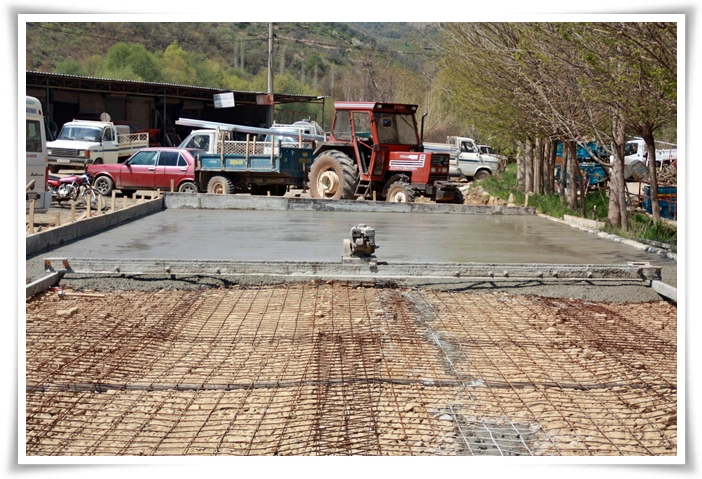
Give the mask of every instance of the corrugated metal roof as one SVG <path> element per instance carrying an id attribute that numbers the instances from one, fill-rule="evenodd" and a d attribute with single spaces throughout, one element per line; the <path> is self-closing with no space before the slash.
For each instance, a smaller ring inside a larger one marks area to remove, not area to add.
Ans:
<path id="1" fill-rule="evenodd" d="M 26 71 L 26 75 L 32 75 L 52 77 L 59 79 L 70 79 L 92 81 L 100 81 L 124 84 L 158 86 L 173 88 L 188 89 L 212 92 L 232 91 L 235 93 L 250 95 L 266 95 L 268 92 L 263 92 L 236 90 L 180 84 L 127 80 L 96 77 L 92 77 L 77 75 L 73 75 L 36 71 Z M 318 96 L 282 93 L 275 93 L 275 97 L 280 97 L 295 98 L 311 100 L 322 99 Z"/>

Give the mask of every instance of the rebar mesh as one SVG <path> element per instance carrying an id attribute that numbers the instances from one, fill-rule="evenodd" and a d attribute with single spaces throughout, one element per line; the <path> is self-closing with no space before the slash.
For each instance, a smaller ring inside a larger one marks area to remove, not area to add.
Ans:
<path id="1" fill-rule="evenodd" d="M 620 305 L 491 293 L 463 293 L 356 285 L 334 281 L 248 288 L 238 287 L 197 291 L 109 292 L 101 297 L 59 297 L 48 292 L 27 302 L 26 455 L 673 455 L 677 453 L 676 308 L 664 302 Z"/>

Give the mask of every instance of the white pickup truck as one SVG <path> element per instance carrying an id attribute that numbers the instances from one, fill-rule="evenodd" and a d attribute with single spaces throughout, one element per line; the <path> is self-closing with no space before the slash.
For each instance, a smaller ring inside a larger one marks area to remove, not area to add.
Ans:
<path id="1" fill-rule="evenodd" d="M 64 124 L 56 140 L 47 143 L 48 157 L 48 164 L 50 172 L 55 173 L 62 169 L 83 169 L 90 164 L 112 164 L 122 162 L 142 148 L 149 147 L 149 135 L 145 132 L 130 134 L 128 125 L 116 125 L 109 121 L 74 120 Z"/>
<path id="2" fill-rule="evenodd" d="M 625 146 L 624 171 L 625 179 L 628 180 L 634 178 L 635 171 L 639 170 L 643 167 L 637 166 L 638 161 L 644 165 L 648 165 L 648 154 L 645 142 L 642 138 L 636 137 L 626 142 Z M 677 162 L 677 149 L 675 144 L 656 141 L 656 160 L 660 168 Z M 609 159 L 613 162 L 613 156 Z"/>
<path id="3" fill-rule="evenodd" d="M 265 136 L 261 141 L 265 143 L 270 143 L 274 136 L 277 142 L 281 141 L 285 143 L 301 143 L 302 147 L 306 142 L 297 137 L 301 134 L 324 136 L 324 132 L 316 122 L 305 120 L 289 124 L 282 124 L 274 123 L 270 129 L 259 129 L 266 132 Z M 234 131 L 215 129 L 195 129 L 178 145 L 182 148 L 199 149 L 209 154 L 221 153 L 221 145 L 225 142 L 234 140 Z M 271 135 L 271 130 L 281 132 L 281 136 Z M 270 147 L 264 147 L 264 154 L 270 154 Z M 249 128 L 254 132 L 260 130 L 256 128 Z M 279 153 L 276 145 L 274 154 Z M 262 133 L 257 136 L 263 136 Z M 284 132 L 286 136 L 282 135 Z"/>
<path id="4" fill-rule="evenodd" d="M 486 178 L 498 172 L 499 161 L 495 156 L 481 153 L 480 149 L 473 139 L 465 137 L 449 136 L 446 143 L 423 143 L 425 151 L 434 152 L 444 152 L 449 153 L 450 157 L 449 166 L 450 166 L 449 173 L 451 177 L 468 178 L 472 178 L 478 180 Z"/>

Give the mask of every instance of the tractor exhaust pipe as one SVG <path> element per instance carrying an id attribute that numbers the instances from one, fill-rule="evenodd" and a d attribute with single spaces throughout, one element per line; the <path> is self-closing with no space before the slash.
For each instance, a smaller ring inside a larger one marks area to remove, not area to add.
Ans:
<path id="1" fill-rule="evenodd" d="M 425 112 L 422 116 L 421 121 L 420 136 L 420 140 L 419 151 L 422 152 L 424 151 L 423 141 L 424 133 L 424 128 L 425 118 L 428 114 L 428 112 Z"/>

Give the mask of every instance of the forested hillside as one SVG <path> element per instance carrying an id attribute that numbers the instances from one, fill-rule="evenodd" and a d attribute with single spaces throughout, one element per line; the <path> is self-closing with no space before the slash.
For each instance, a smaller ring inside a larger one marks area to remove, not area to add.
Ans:
<path id="1" fill-rule="evenodd" d="M 53 23 L 27 23 L 26 69 L 96 77 L 193 85 L 245 91 L 268 91 L 267 75 L 269 23 L 93 23 L 57 22 Z M 426 23 L 275 23 L 274 28 L 273 68 L 275 93 L 326 95 L 329 99 L 389 101 L 420 104 L 424 110 L 441 111 L 439 95 L 433 81 L 439 53 L 435 47 L 439 38 L 436 26 Z M 446 114 L 441 114 L 427 131 L 438 139 L 458 128 Z"/>
<path id="2" fill-rule="evenodd" d="M 265 91 L 268 59 L 268 23 L 30 23 L 27 27 L 27 70 L 33 70 L 123 79 L 178 83 L 203 86 Z M 335 97 L 335 92 L 355 97 L 346 99 L 369 99 L 373 95 L 388 96 L 378 78 L 368 78 L 366 73 L 380 75 L 390 68 L 403 69 L 405 74 L 430 75 L 436 58 L 424 34 L 430 24 L 314 23 L 282 23 L 274 25 L 274 56 L 275 91 L 281 93 L 319 93 Z"/>

